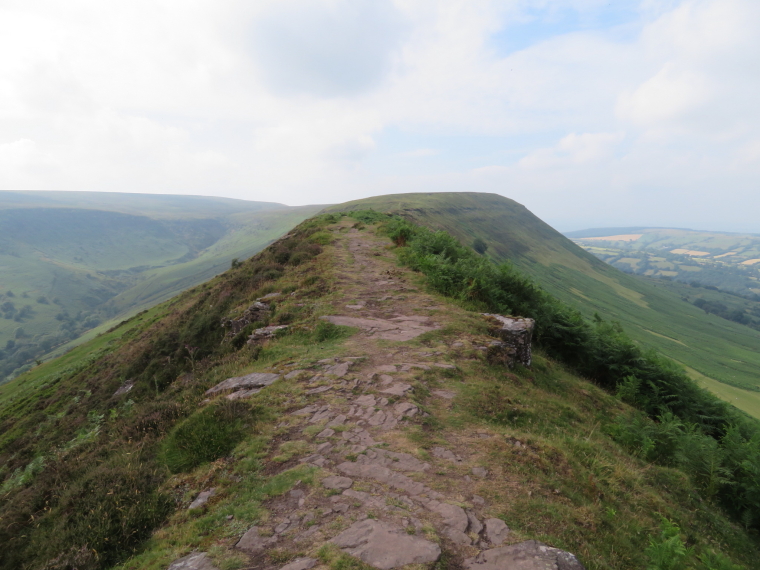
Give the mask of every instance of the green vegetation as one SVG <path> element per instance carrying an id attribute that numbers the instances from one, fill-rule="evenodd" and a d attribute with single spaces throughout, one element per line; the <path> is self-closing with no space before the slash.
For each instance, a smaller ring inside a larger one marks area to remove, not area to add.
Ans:
<path id="1" fill-rule="evenodd" d="M 401 262 L 426 275 L 430 288 L 477 310 L 530 317 L 536 320 L 534 341 L 550 355 L 610 391 L 617 391 L 625 401 L 647 414 L 621 420 L 610 429 L 613 437 L 647 460 L 679 467 L 689 474 L 706 498 L 719 498 L 726 509 L 745 525 L 760 530 L 760 481 L 755 481 L 755 474 L 760 472 L 760 423 L 748 419 L 694 383 L 684 372 L 653 352 L 645 352 L 626 337 L 619 325 L 605 322 L 597 315 L 592 323 L 587 322 L 580 313 L 550 295 L 507 263 L 497 265 L 466 248 L 448 233 L 415 226 L 401 217 L 393 217 L 385 224 L 388 235 L 396 244 L 402 234 L 407 245 L 398 253 Z M 494 411 L 512 417 L 509 408 Z"/>
<path id="2" fill-rule="evenodd" d="M 91 330 L 103 332 L 121 320 L 158 303 L 227 269 L 231 259 L 247 258 L 314 212 L 316 208 L 289 208 L 276 204 L 193 197 L 54 192 L 26 193 L 0 192 L 0 308 L 0 382 L 29 369 L 49 353 L 58 355 Z"/>
<path id="3" fill-rule="evenodd" d="M 457 368 L 416 371 L 413 397 L 422 410 L 398 435 L 424 461 L 445 435 L 454 435 L 496 478 L 467 482 L 461 477 L 432 478 L 430 486 L 444 492 L 443 485 L 477 486 L 496 515 L 508 521 L 517 540 L 537 539 L 577 553 L 587 568 L 667 568 L 672 559 L 693 570 L 728 570 L 756 563 L 758 443 L 756 424 L 697 388 L 677 369 L 628 340 L 614 323 L 588 319 L 550 295 L 512 266 L 498 265 L 452 238 L 376 212 L 357 212 L 351 216 L 323 215 L 300 224 L 286 237 L 221 275 L 127 321 L 56 360 L 45 363 L 0 387 L 0 562 L 2 568 L 164 570 L 171 561 L 194 550 L 208 551 L 219 568 L 237 568 L 249 563 L 231 548 L 244 531 L 267 520 L 267 502 L 297 486 L 321 494 L 318 469 L 297 463 L 299 457 L 314 451 L 312 439 L 288 441 L 293 428 L 287 413 L 315 402 L 297 379 L 281 379 L 246 401 L 204 403 L 206 389 L 227 378 L 256 371 L 317 370 L 318 360 L 355 353 L 353 331 L 318 319 L 344 306 L 352 293 L 341 289 L 336 259 L 345 250 L 343 240 L 354 221 L 374 234 L 383 223 L 401 261 L 418 269 L 394 268 L 442 306 L 446 326 L 402 345 L 429 353 L 440 350 Z M 488 342 L 487 327 L 478 312 L 492 307 L 536 317 L 539 322 L 533 368 L 508 371 L 489 363 L 475 347 Z M 236 341 L 220 323 L 241 316 L 257 298 L 272 293 L 272 309 L 262 325 L 289 323 L 287 332 L 259 347 Z M 321 562 L 335 570 L 364 568 L 359 561 L 328 547 L 317 552 Z M 213 487 L 217 492 L 203 509 L 186 508 L 199 491 Z M 272 548 L 266 562 L 281 566 L 299 554 Z M 432 395 L 433 389 L 451 390 L 457 397 L 445 401 Z M 458 564 L 446 547 L 439 568 Z M 385 264 L 392 269 L 393 257 L 379 246 Z M 134 383 L 130 391 L 117 397 L 116 389 Z M 422 530 L 435 540 L 433 528 Z"/>
<path id="4" fill-rule="evenodd" d="M 371 208 L 380 213 L 394 213 L 421 225 L 450 233 L 466 245 L 479 238 L 489 246 L 485 256 L 499 262 L 509 260 L 516 268 L 531 277 L 551 294 L 576 308 L 589 320 L 597 313 L 605 320 L 619 322 L 628 336 L 643 347 L 649 347 L 712 380 L 753 391 L 759 390 L 760 350 L 760 332 L 705 312 L 692 304 L 684 302 L 667 287 L 620 272 L 588 253 L 513 201 L 498 195 L 474 193 L 436 193 L 391 195 L 354 201 L 330 208 L 326 211 L 350 211 Z"/>

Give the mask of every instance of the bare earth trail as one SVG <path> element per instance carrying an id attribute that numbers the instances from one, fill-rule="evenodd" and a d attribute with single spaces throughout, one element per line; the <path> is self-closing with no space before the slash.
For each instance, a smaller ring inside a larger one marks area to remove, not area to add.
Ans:
<path id="1" fill-rule="evenodd" d="M 321 468 L 321 482 L 311 487 L 297 484 L 289 493 L 268 503 L 269 520 L 245 533 L 236 547 L 251 556 L 251 568 L 302 570 L 320 566 L 315 552 L 328 541 L 371 566 L 385 570 L 412 564 L 427 568 L 444 556 L 452 566 L 475 570 L 578 570 L 584 568 L 572 554 L 533 541 L 521 542 L 497 516 L 502 510 L 491 504 L 489 488 L 500 476 L 499 486 L 509 485 L 502 474 L 483 467 L 490 443 L 505 439 L 481 427 L 442 428 L 434 434 L 436 446 L 423 450 L 411 436 L 427 414 L 415 398 L 424 390 L 426 410 L 448 410 L 457 396 L 457 360 L 473 357 L 461 348 L 489 340 L 477 331 L 456 335 L 473 315 L 429 296 L 415 286 L 419 276 L 395 265 L 395 256 L 387 250 L 388 239 L 344 225 L 335 233 L 333 278 L 334 288 L 345 295 L 323 318 L 336 324 L 358 327 L 359 331 L 344 343 L 344 357 L 320 361 L 318 370 L 290 370 L 285 378 L 296 378 L 310 395 L 309 405 L 286 416 L 279 426 L 287 445 L 305 450 L 282 468 L 306 464 Z M 211 568 L 210 561 L 195 554 L 176 561 L 171 570 Z M 300 554 L 287 564 L 273 564 L 272 550 Z"/>

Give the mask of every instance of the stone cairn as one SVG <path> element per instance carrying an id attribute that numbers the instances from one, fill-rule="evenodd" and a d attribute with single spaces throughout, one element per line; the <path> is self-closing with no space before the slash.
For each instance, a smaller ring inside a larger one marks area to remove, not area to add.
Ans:
<path id="1" fill-rule="evenodd" d="M 500 340 L 492 342 L 487 351 L 487 355 L 489 362 L 512 368 L 518 363 L 527 367 L 531 367 L 531 341 L 535 323 L 534 319 L 505 316 L 485 313 L 483 315 L 492 325 L 490 332 Z"/>

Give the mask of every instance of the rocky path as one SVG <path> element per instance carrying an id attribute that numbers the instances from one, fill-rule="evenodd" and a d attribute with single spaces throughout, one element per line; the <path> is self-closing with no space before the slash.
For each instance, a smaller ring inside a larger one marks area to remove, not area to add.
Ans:
<path id="1" fill-rule="evenodd" d="M 515 544 L 507 525 L 476 491 L 489 483 L 490 473 L 477 463 L 477 439 L 492 437 L 486 433 L 463 435 L 471 444 L 468 456 L 462 450 L 461 440 L 420 452 L 406 435 L 410 426 L 425 414 L 413 400 L 415 383 L 421 370 L 456 369 L 455 353 L 442 347 L 427 349 L 412 341 L 423 334 L 443 328 L 458 316 L 414 286 L 415 275 L 395 265 L 393 255 L 386 251 L 387 240 L 366 231 L 352 229 L 336 234 L 334 276 L 345 297 L 325 319 L 336 324 L 358 327 L 361 331 L 345 342 L 345 356 L 320 362 L 317 370 L 291 370 L 286 376 L 302 382 L 312 402 L 283 419 L 280 428 L 287 428 L 289 441 L 302 441 L 308 452 L 293 461 L 321 468 L 321 482 L 313 487 L 297 484 L 288 494 L 266 505 L 272 517 L 266 523 L 248 530 L 235 547 L 251 556 L 251 567 L 304 570 L 320 565 L 315 552 L 328 542 L 369 565 L 383 570 L 414 564 L 430 566 L 443 556 L 468 570 L 578 570 L 583 568 L 573 555 L 531 540 Z M 208 557 L 196 553 L 175 562 L 170 570 L 213 569 Z M 304 554 L 286 564 L 274 565 L 266 552 L 273 549 Z M 446 402 L 457 395 L 452 391 L 436 390 L 431 396 Z M 441 432 L 439 440 L 445 442 L 447 434 Z"/>

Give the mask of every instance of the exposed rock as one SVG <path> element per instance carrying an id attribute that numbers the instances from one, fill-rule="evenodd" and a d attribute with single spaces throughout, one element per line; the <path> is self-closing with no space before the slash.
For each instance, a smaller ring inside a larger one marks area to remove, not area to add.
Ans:
<path id="1" fill-rule="evenodd" d="M 565 551 L 547 546 L 540 542 L 531 540 L 517 544 L 483 551 L 476 557 L 464 561 L 464 569 L 469 570 L 585 570 L 584 566 L 580 563 L 574 555 Z"/>
<path id="2" fill-rule="evenodd" d="M 211 395 L 226 391 L 246 390 L 272 385 L 281 375 L 272 373 L 252 373 L 244 376 L 229 378 L 206 391 L 206 395 Z"/>
<path id="3" fill-rule="evenodd" d="M 327 386 L 322 386 L 314 389 L 308 390 L 307 389 L 306 394 L 312 395 L 322 393 L 328 391 L 332 389 L 332 388 L 333 387 L 325 385 Z"/>
<path id="4" fill-rule="evenodd" d="M 307 371 L 300 369 L 299 369 L 291 371 L 284 376 L 285 379 L 292 379 L 298 377 L 298 376 Z"/>
<path id="5" fill-rule="evenodd" d="M 289 325 L 279 325 L 275 326 L 273 325 L 253 330 L 255 331 L 250 335 L 248 340 L 248 344 L 252 344 L 258 341 L 273 338 L 278 331 L 287 329 Z"/>
<path id="6" fill-rule="evenodd" d="M 327 438 L 331 437 L 335 435 L 335 431 L 331 428 L 327 428 L 319 433 L 318 435 L 317 433 L 317 438 L 324 439 L 322 438 Z"/>
<path id="7" fill-rule="evenodd" d="M 358 397 L 355 401 L 356 404 L 366 407 L 372 407 L 376 405 L 376 401 L 374 396 L 370 395 L 365 395 Z"/>
<path id="8" fill-rule="evenodd" d="M 335 376 L 339 378 L 345 376 L 348 372 L 350 366 L 350 362 L 343 362 L 329 367 L 325 370 L 325 374 L 331 375 Z"/>
<path id="9" fill-rule="evenodd" d="M 222 319 L 221 326 L 227 330 L 226 336 L 231 337 L 236 335 L 244 329 L 248 325 L 260 321 L 264 321 L 268 316 L 270 312 L 270 305 L 257 301 L 252 304 L 240 317 L 233 319 Z"/>
<path id="10" fill-rule="evenodd" d="M 345 462 L 338 465 L 337 470 L 347 475 L 353 477 L 361 477 L 374 479 L 382 483 L 384 483 L 413 495 L 418 495 L 424 492 L 426 489 L 422 483 L 416 482 L 404 475 L 394 472 L 387 468 L 374 463 L 361 463 L 357 462 Z"/>
<path id="11" fill-rule="evenodd" d="M 400 402 L 395 405 L 393 409 L 395 414 L 399 417 L 412 417 L 418 413 L 419 409 L 414 405 L 408 402 Z"/>
<path id="12" fill-rule="evenodd" d="M 415 368 L 423 370 L 430 370 L 430 366 L 424 364 L 414 363 L 403 363 L 401 369 L 402 372 L 407 372 Z"/>
<path id="13" fill-rule="evenodd" d="M 225 398 L 229 400 L 236 400 L 250 398 L 262 390 L 259 387 L 254 389 L 246 390 L 239 390 L 228 394 Z"/>
<path id="14" fill-rule="evenodd" d="M 254 526 L 249 529 L 241 538 L 236 545 L 236 548 L 252 554 L 261 551 L 277 541 L 277 537 L 264 537 L 260 536 L 258 527 Z"/>
<path id="15" fill-rule="evenodd" d="M 113 397 L 118 397 L 126 394 L 130 392 L 135 385 L 135 381 L 131 380 L 126 382 L 120 387 L 116 391 L 113 395 Z"/>
<path id="16" fill-rule="evenodd" d="M 282 294 L 279 292 L 274 292 L 266 295 L 262 297 L 257 299 L 257 301 L 260 301 L 277 297 L 278 297 Z M 289 236 L 285 236 L 283 237 L 287 237 Z"/>
<path id="17" fill-rule="evenodd" d="M 530 367 L 531 363 L 531 339 L 535 323 L 534 319 L 524 318 L 507 317 L 501 315 L 484 313 L 485 317 L 492 323 L 491 333 L 501 340 L 501 344 L 493 344 L 488 349 L 487 355 L 490 362 L 506 365 L 511 368 L 517 363 Z"/>
<path id="18" fill-rule="evenodd" d="M 488 472 L 485 468 L 481 467 L 473 467 L 471 470 L 472 474 L 476 476 L 476 477 L 483 478 L 487 477 L 488 473 Z"/>
<path id="19" fill-rule="evenodd" d="M 325 488 L 332 489 L 347 489 L 351 487 L 353 483 L 352 479 L 346 477 L 336 476 L 328 476 L 322 480 L 322 484 Z"/>
<path id="20" fill-rule="evenodd" d="M 475 495 L 473 495 L 472 499 L 472 503 L 474 504 L 481 505 L 485 505 L 485 501 L 482 497 Z"/>
<path id="21" fill-rule="evenodd" d="M 464 510 L 458 506 L 436 501 L 432 501 L 427 505 L 430 510 L 439 514 L 443 517 L 445 525 L 463 533 L 467 530 L 469 523 L 468 517 Z"/>
<path id="22" fill-rule="evenodd" d="M 447 460 L 456 463 L 462 463 L 463 459 L 449 450 L 441 447 L 433 447 L 432 452 L 433 456 Z"/>
<path id="23" fill-rule="evenodd" d="M 510 530 L 506 524 L 500 519 L 494 518 L 490 518 L 485 521 L 485 535 L 489 542 L 496 546 L 501 545 L 507 537 L 510 532 Z"/>
<path id="24" fill-rule="evenodd" d="M 456 366 L 454 365 L 442 363 L 434 363 L 433 366 L 443 369 L 456 369 Z"/>
<path id="25" fill-rule="evenodd" d="M 347 419 L 347 417 L 346 416 L 341 414 L 337 416 L 332 420 L 328 423 L 326 427 L 334 427 L 339 426 L 344 424 Z"/>
<path id="26" fill-rule="evenodd" d="M 426 317 L 399 317 L 389 320 L 374 318 L 361 318 L 341 316 L 324 316 L 320 318 L 337 325 L 355 327 L 365 330 L 370 336 L 386 340 L 397 341 L 408 341 L 424 333 L 440 328 Z"/>
<path id="27" fill-rule="evenodd" d="M 169 566 L 167 570 L 219 570 L 212 563 L 206 552 L 195 552 L 176 560 Z"/>
<path id="28" fill-rule="evenodd" d="M 310 415 L 320 410 L 320 406 L 316 405 L 311 405 L 296 411 L 291 415 L 302 416 Z"/>
<path id="29" fill-rule="evenodd" d="M 309 421 L 309 423 L 317 423 L 323 420 L 329 419 L 332 414 L 330 411 L 330 406 L 324 406 L 319 409 Z"/>
<path id="30" fill-rule="evenodd" d="M 382 365 L 375 368 L 375 372 L 378 373 L 393 373 L 397 371 L 397 369 L 396 365 Z"/>
<path id="31" fill-rule="evenodd" d="M 299 558 L 295 560 L 280 568 L 280 570 L 309 570 L 315 566 L 317 562 L 315 559 L 309 558 Z"/>
<path id="32" fill-rule="evenodd" d="M 371 463 L 388 467 L 396 471 L 411 472 L 422 472 L 426 471 L 430 468 L 429 464 L 421 461 L 411 455 L 406 453 L 394 452 L 382 449 L 373 449 L 368 451 L 362 456 L 356 459 L 358 463 Z"/>
<path id="33" fill-rule="evenodd" d="M 210 498 L 215 495 L 215 488 L 211 488 L 201 492 L 191 503 L 188 507 L 188 509 L 195 509 L 200 508 L 207 503 Z"/>
<path id="34" fill-rule="evenodd" d="M 392 386 L 381 391 L 381 393 L 393 395 L 398 396 L 402 396 L 408 391 L 412 389 L 411 385 L 403 383 L 397 383 L 392 385 Z"/>
<path id="35" fill-rule="evenodd" d="M 382 521 L 369 519 L 355 523 L 330 541 L 349 554 L 358 558 L 364 562 L 381 570 L 388 570 L 410 564 L 428 564 L 437 561 L 441 553 L 440 547 L 434 543 L 418 537 L 408 535 L 404 530 L 393 527 Z"/>
<path id="36" fill-rule="evenodd" d="M 482 532 L 484 526 L 478 519 L 474 513 L 470 510 L 465 510 L 467 515 L 469 524 L 468 527 L 468 532 L 474 533 L 478 535 Z"/>

